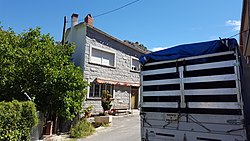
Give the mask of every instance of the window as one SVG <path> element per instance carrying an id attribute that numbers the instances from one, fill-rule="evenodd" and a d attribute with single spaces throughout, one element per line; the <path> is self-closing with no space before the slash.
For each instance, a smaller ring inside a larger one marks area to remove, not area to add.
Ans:
<path id="1" fill-rule="evenodd" d="M 131 57 L 131 71 L 135 71 L 139 72 L 140 70 L 140 66 L 139 59 L 134 57 Z"/>
<path id="2" fill-rule="evenodd" d="M 116 56 L 115 52 L 114 52 L 104 49 L 93 47 L 91 47 L 91 52 L 90 50 L 91 55 L 90 58 L 90 62 L 93 63 L 106 66 L 110 66 L 115 67 L 115 60 Z"/>
<path id="3" fill-rule="evenodd" d="M 94 82 L 90 83 L 91 87 L 90 85 L 89 96 L 90 97 L 101 97 L 102 95 L 102 91 L 104 90 L 108 90 L 111 95 L 113 96 L 113 92 L 114 86 L 110 84 L 105 84 L 93 83 Z"/>

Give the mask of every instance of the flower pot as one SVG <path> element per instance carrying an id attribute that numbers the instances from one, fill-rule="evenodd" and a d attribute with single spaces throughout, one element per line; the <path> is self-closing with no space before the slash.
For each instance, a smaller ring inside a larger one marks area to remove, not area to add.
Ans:
<path id="1" fill-rule="evenodd" d="M 85 112 L 84 117 L 87 118 L 91 117 L 91 112 Z"/>
<path id="2" fill-rule="evenodd" d="M 102 123 L 107 124 L 112 122 L 112 116 L 96 116 L 94 117 L 95 123 Z"/>
<path id="3" fill-rule="evenodd" d="M 48 135 L 52 135 L 53 123 L 52 121 L 47 121 L 46 125 L 45 126 L 45 133 L 43 134 Z"/>

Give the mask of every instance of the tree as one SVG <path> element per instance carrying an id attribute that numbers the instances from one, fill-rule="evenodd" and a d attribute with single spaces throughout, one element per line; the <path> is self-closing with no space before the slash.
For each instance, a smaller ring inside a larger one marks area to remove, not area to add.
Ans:
<path id="1" fill-rule="evenodd" d="M 54 39 L 48 34 L 41 34 L 40 28 L 32 29 L 20 34 L 15 34 L 13 30 L 10 29 L 5 32 L 0 26 L 0 94 L 0 101 L 11 101 L 15 99 L 22 101 L 27 100 L 27 95 L 31 97 L 36 104 L 38 110 L 54 117 L 57 115 L 67 119 L 71 119 L 75 117 L 78 112 L 82 109 L 82 106 L 86 92 L 87 82 L 83 80 L 82 72 L 79 67 L 75 67 L 73 63 L 69 61 L 75 47 L 71 44 L 63 45 L 56 43 Z"/>

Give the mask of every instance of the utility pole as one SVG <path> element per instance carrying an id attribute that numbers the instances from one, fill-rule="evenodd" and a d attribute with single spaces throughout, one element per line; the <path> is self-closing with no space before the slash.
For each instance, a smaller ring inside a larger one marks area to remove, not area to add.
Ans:
<path id="1" fill-rule="evenodd" d="M 65 39 L 64 40 L 65 36 L 64 38 L 65 33 L 66 25 L 67 20 L 66 22 L 66 16 L 64 16 L 64 22 L 63 27 L 62 40 L 62 45 L 64 45 Z"/>

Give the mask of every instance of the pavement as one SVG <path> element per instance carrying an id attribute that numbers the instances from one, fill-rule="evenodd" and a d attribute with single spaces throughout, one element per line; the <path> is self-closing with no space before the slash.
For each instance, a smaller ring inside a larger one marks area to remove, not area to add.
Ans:
<path id="1" fill-rule="evenodd" d="M 77 139 L 77 141 L 120 141 L 140 141 L 140 123 L 139 112 L 138 110 L 133 113 L 127 115 L 113 116 L 113 118 L 111 126 L 107 127 L 101 127 L 97 128 L 96 133 L 86 138 L 81 139 Z"/>
<path id="2" fill-rule="evenodd" d="M 74 141 L 101 141 L 99 140 L 106 141 L 115 140 L 124 141 L 131 140 L 135 141 L 140 140 L 140 127 L 139 110 L 132 110 L 131 113 L 127 114 L 123 113 L 115 116 L 112 116 L 112 122 L 110 126 L 106 127 L 100 127 L 96 128 L 96 132 L 92 135 L 86 138 L 82 139 L 72 139 L 67 135 L 61 135 L 59 136 L 55 135 L 49 136 L 43 139 L 43 141 L 63 141 L 67 140 Z M 92 117 L 88 119 L 90 122 L 94 121 L 94 118 Z"/>

